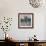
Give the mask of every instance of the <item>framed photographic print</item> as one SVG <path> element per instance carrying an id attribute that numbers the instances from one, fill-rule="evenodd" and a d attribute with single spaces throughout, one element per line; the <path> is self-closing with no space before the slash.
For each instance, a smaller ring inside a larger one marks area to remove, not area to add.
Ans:
<path id="1" fill-rule="evenodd" d="M 18 13 L 18 28 L 33 28 L 34 19 L 33 21 L 34 18 L 33 15 L 35 14 L 31 13 Z"/>

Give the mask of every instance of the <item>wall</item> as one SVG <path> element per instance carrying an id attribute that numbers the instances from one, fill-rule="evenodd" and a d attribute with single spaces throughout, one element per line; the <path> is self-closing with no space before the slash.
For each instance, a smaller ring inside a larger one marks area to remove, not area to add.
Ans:
<path id="1" fill-rule="evenodd" d="M 42 40 L 46 40 L 45 37 L 45 33 L 46 35 L 45 30 L 45 23 L 44 19 L 45 21 L 46 10 L 46 6 L 44 6 L 39 8 L 35 8 L 31 7 L 28 0 L 0 0 L 0 15 L 1 17 L 0 18 L 5 16 L 8 17 L 12 17 L 13 19 L 12 25 L 10 29 L 10 31 L 8 31 L 8 33 L 10 36 L 11 37 L 14 39 L 19 40 L 26 40 L 30 38 L 28 37 L 32 37 L 35 33 L 37 35 L 37 39 Z M 21 13 L 19 12 L 24 13 L 22 12 L 27 13 L 34 13 L 34 28 L 32 29 L 18 29 L 18 13 Z M 4 39 L 4 37 L 1 37 L 4 35 L 3 31 L 0 31 L 0 36 L 1 34 L 0 39 Z M 2 33 L 3 33 L 3 34 L 2 35 Z"/>

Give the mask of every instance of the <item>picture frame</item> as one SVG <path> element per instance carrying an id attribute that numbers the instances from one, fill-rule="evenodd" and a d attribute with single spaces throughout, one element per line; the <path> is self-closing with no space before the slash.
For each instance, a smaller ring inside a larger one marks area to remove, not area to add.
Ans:
<path id="1" fill-rule="evenodd" d="M 30 28 L 30 29 L 34 27 L 34 14 L 32 13 L 18 13 L 18 28 L 23 28 L 27 29 Z"/>

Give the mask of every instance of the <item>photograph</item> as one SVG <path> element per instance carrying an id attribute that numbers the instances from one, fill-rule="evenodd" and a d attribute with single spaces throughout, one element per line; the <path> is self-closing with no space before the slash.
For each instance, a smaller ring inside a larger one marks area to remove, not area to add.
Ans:
<path id="1" fill-rule="evenodd" d="M 18 28 L 33 28 L 33 13 L 19 13 L 18 16 Z"/>

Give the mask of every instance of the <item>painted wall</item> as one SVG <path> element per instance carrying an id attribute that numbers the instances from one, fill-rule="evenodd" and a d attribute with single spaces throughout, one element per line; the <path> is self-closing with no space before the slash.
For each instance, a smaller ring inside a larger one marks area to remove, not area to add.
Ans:
<path id="1" fill-rule="evenodd" d="M 30 7 L 32 6 L 30 5 L 28 0 L 0 0 L 0 18 L 1 20 L 4 16 L 8 17 L 12 17 L 13 18 L 12 25 L 10 29 L 11 30 L 6 33 L 10 34 L 8 35 L 14 39 L 19 40 L 28 40 L 30 36 L 31 38 L 35 33 L 37 37 L 37 39 L 42 40 L 46 40 L 45 37 L 46 37 L 45 34 L 46 34 L 45 31 L 45 21 L 46 9 L 46 5 L 43 5 L 43 7 L 37 8 Z M 32 29 L 18 29 L 18 13 L 21 13 L 19 12 L 24 13 L 34 13 L 34 28 Z M 4 34 L 2 30 L 0 28 L 0 39 L 4 39 L 4 35 L 3 37 Z M 1 17 L 2 17 L 2 18 L 1 19 Z"/>

